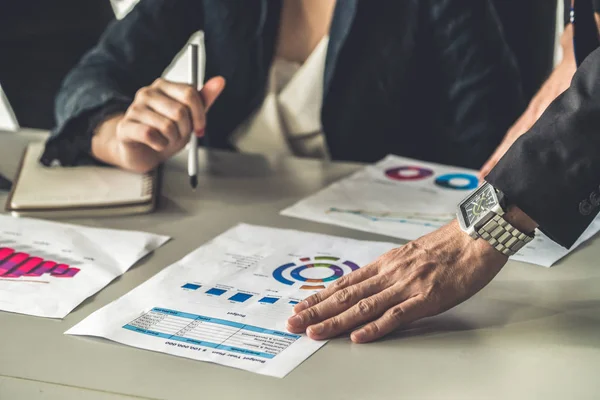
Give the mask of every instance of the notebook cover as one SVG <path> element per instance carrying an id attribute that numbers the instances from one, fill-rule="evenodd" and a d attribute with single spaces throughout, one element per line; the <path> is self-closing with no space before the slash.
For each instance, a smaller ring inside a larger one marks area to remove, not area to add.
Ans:
<path id="1" fill-rule="evenodd" d="M 6 204 L 6 210 L 16 215 L 35 215 L 39 214 L 73 216 L 124 215 L 129 213 L 134 214 L 152 211 L 155 207 L 159 188 L 159 168 L 145 175 L 139 175 L 109 167 L 92 166 L 63 168 L 59 167 L 44 168 L 37 161 L 43 149 L 43 143 L 35 143 L 28 146 L 21 160 L 16 178 Z M 128 182 L 134 182 L 141 193 L 114 194 L 114 188 L 111 183 L 104 180 L 112 178 L 120 181 L 121 185 Z M 28 194 L 19 193 L 19 188 L 23 186 L 22 180 L 24 174 L 29 174 L 27 185 L 37 184 L 31 199 L 26 198 Z M 45 176 L 50 177 L 49 181 L 54 182 L 56 187 L 48 187 L 41 182 Z M 39 168 L 39 176 L 32 178 L 33 171 L 25 171 L 25 168 Z M 60 192 L 65 190 L 71 193 L 66 195 Z M 35 165 L 32 160 L 27 157 L 35 157 Z M 73 176 L 79 179 L 73 182 Z M 48 201 L 44 201 L 44 196 L 47 196 Z M 93 195 L 95 189 L 97 194 Z"/>

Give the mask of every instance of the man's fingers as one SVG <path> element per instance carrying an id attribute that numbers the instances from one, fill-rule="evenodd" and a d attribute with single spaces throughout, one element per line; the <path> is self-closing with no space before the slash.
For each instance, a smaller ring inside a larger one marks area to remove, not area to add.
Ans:
<path id="1" fill-rule="evenodd" d="M 309 337 L 316 340 L 322 340 L 337 336 L 364 323 L 372 321 L 381 316 L 385 311 L 398 304 L 403 302 L 407 296 L 404 290 L 398 286 L 394 286 L 386 289 L 379 293 L 372 296 L 363 298 L 352 307 L 343 312 L 315 325 L 309 326 L 306 331 Z"/>
<path id="2" fill-rule="evenodd" d="M 144 124 L 130 120 L 123 120 L 121 128 L 122 136 L 124 141 L 139 143 L 147 146 L 158 152 L 165 150 L 168 145 L 168 139 L 159 133 L 156 129 Z"/>
<path id="3" fill-rule="evenodd" d="M 350 286 L 361 282 L 376 275 L 378 271 L 375 264 L 369 264 L 339 279 L 325 289 L 309 297 L 294 307 L 294 312 L 298 313 L 323 301 L 328 298 L 336 292 Z"/>
<path id="4" fill-rule="evenodd" d="M 291 332 L 298 333 L 305 331 L 308 326 L 312 325 L 336 316 L 355 306 L 358 303 L 362 303 L 360 309 L 365 312 L 372 309 L 372 305 L 373 299 L 366 301 L 370 297 L 385 290 L 386 286 L 381 277 L 375 276 L 357 284 L 339 290 L 325 300 L 295 315 L 288 319 L 287 327 Z"/>
<path id="5" fill-rule="evenodd" d="M 356 343 L 367 343 L 378 339 L 388 334 L 402 326 L 404 326 L 428 315 L 425 307 L 426 305 L 422 298 L 417 296 L 409 299 L 389 309 L 378 319 L 351 333 L 351 340 Z"/>

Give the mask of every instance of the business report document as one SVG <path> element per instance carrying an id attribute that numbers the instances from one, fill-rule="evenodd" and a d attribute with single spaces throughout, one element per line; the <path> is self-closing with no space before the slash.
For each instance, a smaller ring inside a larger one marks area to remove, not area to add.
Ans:
<path id="1" fill-rule="evenodd" d="M 346 227 L 408 240 L 414 240 L 439 228 L 455 218 L 457 204 L 478 187 L 477 171 L 431 163 L 390 155 L 378 163 L 368 166 L 352 175 L 335 183 L 311 196 L 282 211 L 283 215 Z M 570 251 L 553 242 L 541 232 L 537 232 L 534 240 L 511 258 L 515 260 L 549 267 L 594 235 L 600 230 L 600 215 L 588 228 Z"/>
<path id="2" fill-rule="evenodd" d="M 97 311 L 69 330 L 65 334 L 98 336 L 135 347 L 224 365 L 276 377 L 283 377 L 326 343 L 322 341 L 314 341 L 303 335 L 289 333 L 286 329 L 286 321 L 293 313 L 293 306 L 343 276 L 374 260 L 398 244 L 361 241 L 317 234 L 247 225 L 238 225 L 199 248 L 116 301 Z"/>
<path id="3" fill-rule="evenodd" d="M 93 228 L 33 219 L 17 218 L 0 215 L 0 310 L 43 317 L 63 318 L 85 299 L 97 292 L 126 271 L 140 259 L 166 242 L 168 237 L 139 232 Z"/>

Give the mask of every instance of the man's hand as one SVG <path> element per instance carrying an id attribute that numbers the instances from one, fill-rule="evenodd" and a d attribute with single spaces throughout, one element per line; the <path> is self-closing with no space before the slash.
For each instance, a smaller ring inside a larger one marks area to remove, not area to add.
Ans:
<path id="1" fill-rule="evenodd" d="M 373 341 L 416 320 L 441 313 L 468 299 L 489 283 L 506 263 L 507 258 L 483 240 L 474 240 L 461 230 L 455 221 L 441 229 L 397 249 L 391 250 L 372 263 L 340 279 L 326 289 L 308 298 L 295 307 L 296 314 L 289 319 L 287 327 L 293 333 L 306 332 L 309 337 L 319 340 L 333 337 L 366 324 L 365 326 L 352 332 L 351 336 L 352 342 L 361 343 Z"/>
<path id="2" fill-rule="evenodd" d="M 479 173 L 480 180 L 484 179 L 517 139 L 528 131 L 535 123 L 551 103 L 568 88 L 575 73 L 576 69 L 576 65 L 573 47 L 573 32 L 572 25 L 568 25 L 565 29 L 561 42 L 563 50 L 563 59 L 550 76 L 532 100 L 524 113 L 507 132 L 502 142 L 481 169 Z"/>
<path id="3" fill-rule="evenodd" d="M 146 172 L 152 169 L 184 148 L 193 132 L 199 136 L 203 136 L 206 123 L 206 112 L 223 90 L 225 82 L 221 76 L 207 81 L 200 92 L 189 85 L 169 82 L 161 78 L 156 80 L 151 86 L 140 89 L 137 93 L 133 103 L 124 115 L 118 115 L 103 122 L 97 129 L 92 141 L 92 155 L 99 160 L 136 172 Z"/>

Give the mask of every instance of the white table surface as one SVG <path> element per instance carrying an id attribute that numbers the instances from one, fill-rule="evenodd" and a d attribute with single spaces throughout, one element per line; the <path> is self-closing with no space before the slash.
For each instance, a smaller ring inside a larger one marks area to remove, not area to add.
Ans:
<path id="1" fill-rule="evenodd" d="M 62 321 L 0 312 L 0 399 L 127 399 L 131 398 L 285 400 L 314 398 L 325 399 L 598 399 L 600 395 L 600 242 L 596 238 L 551 269 L 511 262 L 488 287 L 468 302 L 442 315 L 417 323 L 412 329 L 373 344 L 353 345 L 346 336 L 333 340 L 284 379 L 276 379 L 229 368 L 124 346 L 104 340 L 63 335 L 65 331 L 93 312 L 132 289 L 200 245 L 239 222 L 310 231 L 362 239 L 391 241 L 385 237 L 279 216 L 278 212 L 303 197 L 356 170 L 357 165 L 293 159 L 278 159 L 218 152 L 208 153 L 201 151 L 200 191 L 193 193 L 188 186 L 184 158 L 179 157 L 166 164 L 159 210 L 154 214 L 116 219 L 81 219 L 68 221 L 93 226 L 141 230 L 173 236 L 173 240 L 80 306 Z M 40 133 L 24 132 L 17 134 L 0 133 L 0 172 L 12 177 L 23 148 L 29 139 L 41 139 Z M 6 196 L 0 193 L 0 202 L 4 203 Z"/>

